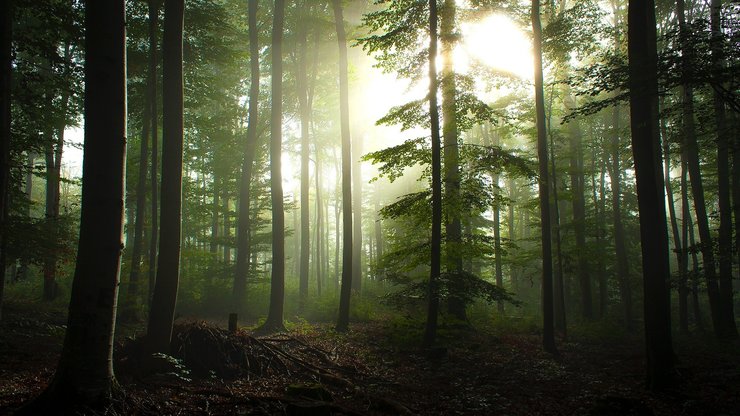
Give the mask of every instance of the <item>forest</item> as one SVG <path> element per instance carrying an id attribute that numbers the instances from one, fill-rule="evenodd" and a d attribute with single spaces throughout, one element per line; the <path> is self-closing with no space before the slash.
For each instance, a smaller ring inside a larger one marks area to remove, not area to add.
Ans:
<path id="1" fill-rule="evenodd" d="M 740 2 L 716 0 L 2 0 L 0 18 L 0 414 L 35 415 L 722 415 L 740 414 L 740 341 L 737 328 L 740 276 Z"/>

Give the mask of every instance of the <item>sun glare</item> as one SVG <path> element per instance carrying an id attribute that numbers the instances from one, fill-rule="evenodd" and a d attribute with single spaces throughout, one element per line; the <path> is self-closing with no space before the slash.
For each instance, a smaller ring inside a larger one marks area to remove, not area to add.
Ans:
<path id="1" fill-rule="evenodd" d="M 531 48 L 531 42 L 526 35 L 511 19 L 502 15 L 494 14 L 478 22 L 462 24 L 462 41 L 455 53 L 459 69 L 466 70 L 470 65 L 471 61 L 477 61 L 492 68 L 511 73 L 522 79 L 531 79 L 533 75 L 533 60 Z"/>

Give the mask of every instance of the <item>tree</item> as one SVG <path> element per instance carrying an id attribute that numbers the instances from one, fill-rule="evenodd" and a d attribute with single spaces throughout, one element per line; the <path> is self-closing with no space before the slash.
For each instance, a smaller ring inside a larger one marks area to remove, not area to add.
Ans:
<path id="1" fill-rule="evenodd" d="M 144 238 L 144 225 L 146 214 L 145 209 L 146 199 L 148 160 L 148 152 L 150 133 L 156 138 L 155 132 L 157 125 L 156 119 L 151 116 L 156 113 L 156 30 L 158 18 L 156 0 L 148 1 L 149 9 L 149 65 L 147 75 L 147 91 L 142 118 L 142 130 L 139 160 L 139 172 L 136 193 L 136 208 L 134 234 L 128 292 L 130 302 L 135 305 L 138 300 L 139 292 L 139 278 Z M 157 216 L 154 210 L 152 217 Z M 149 268 L 154 268 L 152 263 Z"/>
<path id="2" fill-rule="evenodd" d="M 342 145 L 341 149 L 342 169 L 342 205 L 343 227 L 342 270 L 340 302 L 338 319 L 336 329 L 340 331 L 347 331 L 349 323 L 350 301 L 353 279 L 353 240 L 352 217 L 352 153 L 349 120 L 348 67 L 346 37 L 344 29 L 344 22 L 340 0 L 332 0 L 335 24 L 337 34 L 339 53 L 340 115 Z"/>
<path id="3" fill-rule="evenodd" d="M 458 141 L 457 88 L 456 75 L 454 70 L 453 51 L 456 44 L 457 35 L 455 31 L 457 7 L 454 0 L 445 0 L 440 15 L 440 37 L 442 48 L 442 66 L 440 86 L 442 93 L 442 116 L 443 122 L 442 129 L 443 143 L 445 204 L 447 208 L 445 221 L 447 269 L 448 273 L 456 274 L 462 271 L 462 258 L 461 245 L 462 239 L 460 189 L 460 167 Z M 459 283 L 452 281 L 451 286 L 451 293 L 448 303 L 450 313 L 458 319 L 466 320 L 465 304 L 461 298 Z"/>
<path id="4" fill-rule="evenodd" d="M 233 308 L 236 312 L 241 310 L 246 292 L 246 285 L 249 268 L 250 226 L 250 213 L 252 173 L 258 137 L 257 131 L 259 108 L 260 80 L 259 55 L 257 16 L 258 0 L 249 0 L 248 9 L 250 64 L 250 81 L 247 134 L 241 171 L 241 176 L 239 184 L 239 196 L 237 242 L 237 254 L 233 292 Z"/>
<path id="5" fill-rule="evenodd" d="M 298 52 L 296 78 L 296 85 L 299 107 L 301 147 L 300 188 L 300 250 L 299 291 L 300 302 L 304 303 L 308 295 L 309 279 L 310 235 L 309 179 L 310 145 L 309 134 L 310 110 L 309 105 L 307 73 L 307 24 L 299 21 L 298 36 Z M 318 168 L 316 174 L 318 178 Z"/>
<path id="6" fill-rule="evenodd" d="M 162 0 L 150 0 L 148 5 L 149 23 L 149 77 L 152 81 L 149 85 L 149 99 L 151 107 L 151 171 L 150 176 L 151 198 L 151 225 L 149 255 L 148 292 L 147 303 L 151 305 L 156 279 L 156 268 L 158 245 L 158 234 L 159 230 L 158 221 L 158 172 L 158 121 L 157 90 L 157 37 L 158 31 L 159 9 Z"/>
<path id="7" fill-rule="evenodd" d="M 284 209 L 281 166 L 282 146 L 282 100 L 283 96 L 282 85 L 283 69 L 282 52 L 285 0 L 275 0 L 272 33 L 272 84 L 271 96 L 272 100 L 271 117 L 270 164 L 270 174 L 272 213 L 272 261 L 270 303 L 268 317 L 262 329 L 269 331 L 283 330 L 285 280 L 285 242 Z"/>
<path id="8" fill-rule="evenodd" d="M 9 199 L 10 151 L 11 129 L 11 87 L 12 65 L 12 25 L 13 1 L 4 1 L 0 10 L 2 21 L 2 29 L 0 29 L 0 125 L 0 318 L 2 314 L 2 304 L 6 277 L 7 243 L 7 234 L 6 230 L 8 217 Z"/>
<path id="9" fill-rule="evenodd" d="M 717 144 L 717 164 L 719 221 L 720 219 L 718 244 L 719 250 L 719 288 L 717 302 L 717 311 L 720 315 L 717 320 L 721 323 L 721 327 L 714 329 L 721 338 L 734 339 L 738 337 L 738 333 L 734 318 L 732 262 L 733 255 L 732 244 L 732 214 L 730 188 L 729 148 L 731 144 L 730 133 L 725 112 L 725 104 L 719 89 L 714 89 L 713 94 L 713 106 L 716 124 Z M 725 65 L 723 61 L 723 37 L 720 19 L 722 0 L 712 0 L 710 8 L 712 59 L 713 68 L 716 73 L 714 82 L 718 85 L 722 85 L 722 77 L 721 73 Z M 682 29 L 686 30 L 685 21 Z M 678 1 L 683 4 L 683 0 Z"/>
<path id="10" fill-rule="evenodd" d="M 673 375 L 673 353 L 671 335 L 668 282 L 670 275 L 668 255 L 669 251 L 667 229 L 658 119 L 658 96 L 655 6 L 652 0 L 631 0 L 628 7 L 628 40 L 630 107 L 632 142 L 639 209 L 643 275 L 645 333 L 647 356 L 647 385 L 654 390 L 668 386 Z"/>
<path id="11" fill-rule="evenodd" d="M 182 205 L 183 122 L 183 34 L 184 0 L 165 0 L 164 34 L 162 47 L 163 53 L 163 132 L 161 218 L 159 252 L 157 268 L 157 275 L 147 331 L 148 350 L 152 352 L 169 352 L 180 273 L 180 248 Z"/>
<path id="12" fill-rule="evenodd" d="M 437 29 L 438 21 L 436 0 L 429 0 L 429 30 L 430 38 L 429 43 L 428 62 L 429 94 L 428 92 L 432 149 L 432 220 L 430 260 L 430 270 L 427 299 L 428 304 L 426 322 L 423 340 L 424 346 L 430 346 L 435 343 L 439 308 L 439 281 L 441 270 L 441 249 L 442 197 L 441 147 L 439 117 L 437 98 L 438 85 L 436 65 L 437 47 Z"/>
<path id="13" fill-rule="evenodd" d="M 123 231 L 123 203 L 125 174 L 126 128 L 125 15 L 124 1 L 88 2 L 85 10 L 86 50 L 85 73 L 85 121 L 81 224 L 77 259 L 70 301 L 67 329 L 59 364 L 53 379 L 45 391 L 27 410 L 32 413 L 41 409 L 60 411 L 60 406 L 75 405 L 99 405 L 108 401 L 117 386 L 112 367 L 112 349 L 118 290 Z"/>
<path id="14" fill-rule="evenodd" d="M 554 335 L 554 321 L 553 316 L 554 300 L 552 270 L 551 228 L 550 221 L 547 136 L 545 120 L 545 110 L 543 84 L 542 59 L 542 31 L 540 17 L 540 7 L 539 0 L 533 0 L 531 14 L 533 33 L 533 49 L 535 74 L 535 94 L 538 161 L 539 159 L 539 198 L 541 222 L 542 268 L 542 297 L 543 319 L 543 346 L 546 352 L 557 354 Z"/>

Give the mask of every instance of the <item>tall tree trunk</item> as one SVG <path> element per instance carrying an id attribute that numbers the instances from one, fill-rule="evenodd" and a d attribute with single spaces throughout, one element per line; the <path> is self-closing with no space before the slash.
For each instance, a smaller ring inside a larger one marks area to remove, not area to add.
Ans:
<path id="1" fill-rule="evenodd" d="M 284 15 L 285 4 L 284 0 L 275 0 L 272 33 L 272 75 L 271 96 L 272 100 L 271 117 L 270 162 L 272 217 L 272 261 L 270 303 L 268 316 L 263 328 L 268 331 L 283 330 L 285 281 L 284 212 L 281 163 L 282 149 L 283 92 L 282 87 L 283 69 L 282 54 Z"/>
<path id="2" fill-rule="evenodd" d="M 430 272 L 427 299 L 428 303 L 426 323 L 423 338 L 423 345 L 428 346 L 435 344 L 439 309 L 439 281 L 441 270 L 441 235 L 442 213 L 442 182 L 441 159 L 441 146 L 438 105 L 437 100 L 438 87 L 436 63 L 437 51 L 437 31 L 438 21 L 436 0 L 429 0 L 429 30 L 430 34 L 428 64 L 429 91 L 428 95 L 430 112 L 431 140 L 432 156 L 431 160 L 432 178 L 432 220 L 430 260 Z"/>
<path id="3" fill-rule="evenodd" d="M 350 301 L 353 281 L 353 240 L 352 217 L 352 152 L 349 121 L 348 74 L 348 66 L 346 36 L 344 26 L 343 14 L 340 0 L 332 0 L 332 4 L 339 51 L 340 120 L 341 124 L 342 182 L 343 243 L 341 292 L 338 319 L 336 327 L 337 331 L 347 331 L 349 323 Z"/>
<path id="4" fill-rule="evenodd" d="M 683 145 L 686 149 L 689 174 L 700 241 L 705 276 L 712 320 L 715 333 L 718 337 L 723 337 L 724 327 L 720 309 L 719 290 L 716 273 L 712 241 L 706 208 L 701 172 L 698 146 L 696 138 L 694 119 L 693 89 L 690 84 L 684 84 L 682 88 L 683 116 Z M 690 51 L 686 49 L 682 61 L 684 76 L 688 77 L 691 70 Z M 683 7 L 683 0 L 678 0 L 678 14 L 681 19 Z M 687 41 L 682 47 L 687 49 L 689 45 Z"/>
<path id="5" fill-rule="evenodd" d="M 220 198 L 219 179 L 214 173 L 213 184 L 213 196 L 211 214 L 211 234 L 209 243 L 209 252 L 215 256 L 218 252 L 219 224 L 219 212 L 221 209 Z M 213 259 L 217 261 L 217 258 Z"/>
<path id="6" fill-rule="evenodd" d="M 113 339 L 123 237 L 123 220 L 126 141 L 125 1 L 89 2 L 85 8 L 86 50 L 85 71 L 85 127 L 80 235 L 76 265 L 70 300 L 67 329 L 60 359 L 54 378 L 36 403 L 40 407 L 29 409 L 29 413 L 44 413 L 41 408 L 57 413 L 65 405 L 100 406 L 109 401 L 116 386 L 112 364 Z"/>
<path id="7" fill-rule="evenodd" d="M 570 166 L 570 174 L 573 217 L 573 222 L 576 244 L 576 255 L 578 271 L 578 276 L 581 299 L 581 313 L 584 319 L 593 319 L 593 308 L 591 282 L 586 244 L 586 232 L 585 183 L 583 168 L 583 154 L 582 133 L 576 120 L 572 120 L 569 124 Z M 572 108 L 576 106 L 575 97 L 570 97 Z"/>
<path id="8" fill-rule="evenodd" d="M 540 17 L 540 7 L 539 0 L 532 0 L 531 18 L 533 31 L 533 42 L 535 94 L 538 159 L 539 163 L 539 199 L 541 222 L 542 266 L 542 300 L 543 322 L 543 346 L 545 351 L 554 354 L 558 353 L 555 343 L 554 330 L 554 303 L 552 267 L 551 229 L 550 216 L 547 133 L 545 122 L 544 83 L 542 66 L 542 31 Z"/>
<path id="9" fill-rule="evenodd" d="M 258 137 L 257 131 L 259 98 L 260 90 L 259 86 L 260 76 L 258 35 L 257 18 L 258 0 L 249 0 L 248 5 L 249 46 L 250 54 L 250 80 L 247 134 L 242 163 L 239 187 L 239 199 L 237 225 L 237 244 L 236 263 L 232 299 L 232 311 L 241 312 L 246 294 L 247 277 L 249 272 L 250 248 L 250 218 L 251 188 L 253 165 Z"/>
<path id="10" fill-rule="evenodd" d="M 671 337 L 670 310 L 668 283 L 670 276 L 668 256 L 669 252 L 666 223 L 664 184 L 661 166 L 661 156 L 658 117 L 658 96 L 655 6 L 653 0 L 633 1 L 628 6 L 628 40 L 631 132 L 639 210 L 643 276 L 645 335 L 647 355 L 647 384 L 652 390 L 666 387 L 671 381 L 674 371 L 673 353 Z"/>
<path id="11" fill-rule="evenodd" d="M 362 259 L 363 249 L 362 226 L 362 209 L 363 205 L 362 196 L 361 162 L 363 141 L 361 135 L 356 135 L 352 141 L 352 186 L 353 240 L 352 269 L 352 290 L 356 293 L 361 294 L 363 278 Z"/>
<path id="12" fill-rule="evenodd" d="M 592 197 L 594 204 L 596 234 L 595 239 L 597 247 L 603 247 L 605 243 L 604 239 L 605 209 L 605 157 L 598 158 L 596 150 L 597 146 L 593 146 L 592 155 L 592 174 L 591 178 L 592 186 Z M 608 305 L 608 285 L 606 267 L 603 255 L 599 255 L 596 260 L 597 262 L 597 268 L 599 291 L 599 318 L 603 319 L 606 317 Z M 596 168 L 596 160 L 599 159 L 599 169 Z M 597 172 L 599 175 L 599 182 L 597 183 L 596 178 Z"/>
<path id="13" fill-rule="evenodd" d="M 223 233 L 222 238 L 223 242 L 222 246 L 223 250 L 223 261 L 226 266 L 230 265 L 231 261 L 231 245 L 230 241 L 231 233 L 231 223 L 230 200 L 228 193 L 224 193 L 223 198 Z"/>
<path id="14" fill-rule="evenodd" d="M 309 282 L 310 231 L 310 203 L 309 198 L 310 176 L 309 172 L 310 154 L 309 122 L 310 114 L 308 103 L 307 60 L 307 26 L 306 22 L 300 22 L 298 32 L 296 84 L 299 108 L 300 124 L 301 157 L 300 194 L 300 236 L 301 240 L 300 247 L 299 302 L 303 307 L 308 296 Z"/>
<path id="15" fill-rule="evenodd" d="M 148 161 L 149 136 L 151 123 L 151 109 L 152 103 L 148 101 L 151 97 L 147 94 L 142 117 L 142 131 L 139 158 L 139 165 L 138 180 L 136 190 L 136 200 L 135 223 L 133 233 L 133 244 L 131 262 L 131 267 L 129 276 L 128 297 L 127 299 L 131 310 L 138 304 L 139 286 L 139 278 L 141 267 L 141 260 L 144 241 L 143 235 L 146 212 L 145 213 Z M 150 78 L 147 78 L 147 83 L 155 82 Z"/>
<path id="16" fill-rule="evenodd" d="M 320 297 L 322 293 L 322 279 L 323 273 L 322 269 L 323 265 L 322 240 L 322 234 L 323 230 L 322 226 L 323 220 L 320 180 L 321 173 L 320 156 L 317 145 L 315 154 L 316 160 L 316 172 L 315 176 L 316 196 L 316 273 L 317 295 Z"/>
<path id="17" fill-rule="evenodd" d="M 454 70 L 453 53 L 457 36 L 455 32 L 457 7 L 454 0 L 445 0 L 440 13 L 440 33 L 442 64 L 440 87 L 442 91 L 442 117 L 443 121 L 442 130 L 443 141 L 445 204 L 447 208 L 445 225 L 446 233 L 446 245 L 447 271 L 453 274 L 461 272 L 463 268 L 461 249 L 462 229 L 460 215 L 462 208 L 460 204 L 460 184 L 458 134 L 456 115 L 456 78 Z M 460 291 L 464 290 L 454 277 L 450 281 L 448 305 L 449 312 L 456 318 L 460 320 L 467 320 L 464 300 Z"/>
<path id="18" fill-rule="evenodd" d="M 493 209 L 493 227 L 494 235 L 495 277 L 496 286 L 503 289 L 503 272 L 502 267 L 503 261 L 502 257 L 501 236 L 500 213 L 500 207 L 498 202 L 495 202 Z M 497 305 L 497 309 L 500 314 L 504 314 L 504 306 L 503 301 L 498 301 Z M 493 182 L 496 189 L 499 189 L 499 175 L 493 175 Z"/>
<path id="19" fill-rule="evenodd" d="M 516 235 L 515 234 L 515 211 L 514 206 L 517 196 L 515 188 L 515 183 L 513 177 L 510 177 L 508 181 L 509 195 L 511 201 L 509 202 L 507 222 L 508 228 L 508 238 L 511 243 L 514 243 Z M 516 293 L 518 289 L 518 281 L 516 273 L 516 266 L 514 262 L 510 262 L 509 271 L 509 277 L 511 284 L 512 290 Z"/>
<path id="20" fill-rule="evenodd" d="M 660 123 L 663 148 L 664 172 L 664 176 L 665 190 L 667 199 L 669 216 L 674 246 L 674 251 L 679 269 L 678 288 L 679 312 L 679 327 L 682 333 L 688 333 L 688 311 L 686 301 L 687 300 L 686 293 L 687 289 L 686 284 L 686 270 L 684 267 L 684 252 L 681 243 L 687 240 L 681 240 L 679 232 L 678 223 L 676 214 L 670 174 L 670 145 L 667 133 L 667 128 L 665 124 L 665 120 L 661 118 Z"/>
<path id="21" fill-rule="evenodd" d="M 613 126 L 613 132 L 610 145 L 611 154 L 610 167 L 609 171 L 612 195 L 612 216 L 615 248 L 617 277 L 623 312 L 623 318 L 625 327 L 630 332 L 633 328 L 632 294 L 625 234 L 622 218 L 621 201 L 622 196 L 621 185 L 621 165 L 620 122 L 619 108 L 615 107 L 612 114 Z"/>
<path id="22" fill-rule="evenodd" d="M 61 96 L 60 120 L 57 125 L 49 123 L 47 132 L 48 142 L 45 149 L 46 171 L 46 195 L 45 214 L 47 221 L 51 223 L 53 228 L 52 234 L 56 245 L 59 238 L 59 226 L 61 167 L 68 106 L 70 97 L 67 89 L 63 89 Z M 47 255 L 43 267 L 44 283 L 43 298 L 46 302 L 56 299 L 58 292 L 58 284 L 56 280 L 57 270 L 57 254 L 53 248 Z M 67 71 L 66 67 L 71 58 L 71 46 L 68 42 L 64 48 L 64 55 L 65 75 Z"/>
<path id="23" fill-rule="evenodd" d="M 155 285 L 147 330 L 148 349 L 152 352 L 169 353 L 180 271 L 180 259 L 182 200 L 183 132 L 183 30 L 184 0 L 165 0 L 164 34 L 163 39 L 163 129 L 161 222 L 157 277 Z"/>
<path id="24" fill-rule="evenodd" d="M 151 190 L 151 227 L 150 236 L 148 286 L 148 303 L 150 308 L 156 279 L 156 266 L 158 251 L 158 235 L 159 231 L 158 220 L 158 203 L 159 199 L 158 184 L 158 145 L 159 141 L 158 136 L 157 69 L 157 51 L 158 17 L 161 0 L 149 0 L 148 10 L 149 18 L 149 47 L 150 51 L 148 67 L 148 78 L 153 80 L 148 86 L 148 99 L 151 106 L 151 141 L 152 145 L 150 182 Z"/>
<path id="25" fill-rule="evenodd" d="M 338 180 L 335 195 L 335 207 L 334 211 L 335 219 L 335 255 L 334 286 L 335 294 L 339 292 L 340 261 L 340 249 L 341 245 L 340 241 L 342 228 L 340 224 L 341 204 L 342 198 L 341 194 L 342 190 L 342 184 Z M 336 153 L 336 147 L 332 148 L 335 164 L 335 178 L 341 178 L 341 163 Z"/>
<path id="26" fill-rule="evenodd" d="M 717 135 L 717 165 L 719 218 L 720 222 L 718 243 L 719 253 L 719 283 L 718 312 L 721 316 L 721 338 L 734 339 L 739 338 L 734 316 L 732 262 L 733 258 L 732 235 L 732 213 L 730 189 L 730 174 L 729 159 L 730 137 L 726 117 L 724 101 L 719 91 L 715 89 L 713 93 L 713 101 Z M 722 0 L 711 0 L 711 19 L 712 39 L 711 37 L 713 67 L 715 72 L 714 77 L 716 83 L 722 84 L 722 71 L 724 66 L 723 47 L 723 37 L 720 19 Z M 684 28 L 688 29 L 684 21 Z"/>
<path id="27" fill-rule="evenodd" d="M 682 147 L 681 154 L 681 197 L 682 219 L 682 231 L 681 240 L 683 244 L 681 252 L 681 264 L 679 265 L 682 275 L 679 276 L 679 305 L 680 327 L 683 331 L 688 332 L 688 296 L 689 292 L 688 283 L 688 278 L 689 274 L 688 269 L 689 245 L 693 246 L 693 241 L 689 241 L 689 231 L 692 236 L 691 240 L 693 240 L 693 226 L 691 225 L 691 218 L 690 209 L 688 203 L 688 179 L 686 151 Z M 695 268 L 698 268 L 698 260 L 695 251 L 692 250 L 692 257 L 695 262 Z M 696 281 L 697 276 L 693 275 L 692 282 Z M 695 311 L 698 310 L 698 305 L 696 305 Z M 691 292 L 695 291 L 695 286 Z"/>
<path id="28" fill-rule="evenodd" d="M 554 136 L 550 127 L 550 112 L 548 112 L 547 122 L 545 126 L 550 142 L 549 152 L 550 166 L 549 186 L 553 196 L 550 202 L 550 210 L 551 226 L 554 230 L 553 241 L 555 245 L 555 264 L 553 288 L 554 294 L 554 303 L 553 308 L 555 329 L 559 331 L 565 339 L 567 335 L 566 302 L 565 304 L 566 291 L 570 296 L 569 283 L 564 280 L 561 228 L 560 202 L 558 190 L 558 178 L 555 155 L 554 151 L 555 147 Z M 552 96 L 551 94 L 550 109 L 552 108 Z"/>
<path id="29" fill-rule="evenodd" d="M 686 214 L 685 219 L 687 226 L 689 238 L 689 245 L 692 249 L 690 250 L 692 263 L 691 282 L 692 307 L 695 323 L 700 331 L 704 331 L 703 319 L 702 316 L 699 303 L 699 292 L 700 268 L 697 254 L 695 249 L 696 245 L 693 221 L 688 204 L 688 195 L 684 195 L 684 200 L 686 203 Z"/>
<path id="30" fill-rule="evenodd" d="M 2 2 L 1 8 L 2 28 L 0 30 L 0 122 L 0 317 L 1 317 L 2 305 L 6 275 L 7 249 L 7 235 L 6 231 L 8 217 L 9 195 L 10 157 L 11 123 L 11 97 L 12 63 L 12 27 L 14 6 L 12 0 Z"/>

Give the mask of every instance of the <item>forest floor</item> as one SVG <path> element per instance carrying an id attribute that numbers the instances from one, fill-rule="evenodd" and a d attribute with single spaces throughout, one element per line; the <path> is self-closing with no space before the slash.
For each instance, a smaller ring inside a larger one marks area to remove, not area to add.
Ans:
<path id="1" fill-rule="evenodd" d="M 140 374 L 136 357 L 138 341 L 122 336 L 118 342 L 115 357 L 117 376 L 123 388 L 110 408 L 95 412 L 82 410 L 79 414 L 145 415 L 593 415 L 740 415 L 740 357 L 738 344 L 716 344 L 710 335 L 681 338 L 676 343 L 679 372 L 677 386 L 661 393 L 648 392 L 644 386 L 644 351 L 640 339 L 574 339 L 559 343 L 560 358 L 542 352 L 539 335 L 526 331 L 503 335 L 491 331 L 466 328 L 442 329 L 441 347 L 430 350 L 415 348 L 408 335 L 390 321 L 354 324 L 348 334 L 338 334 L 325 324 L 301 324 L 284 333 L 261 336 L 242 330 L 232 335 L 211 323 L 179 321 L 174 335 L 180 360 L 163 359 L 159 374 Z M 52 376 L 62 346 L 64 318 L 57 314 L 35 310 L 32 306 L 6 306 L 0 330 L 0 414 L 10 414 L 42 391 Z"/>

